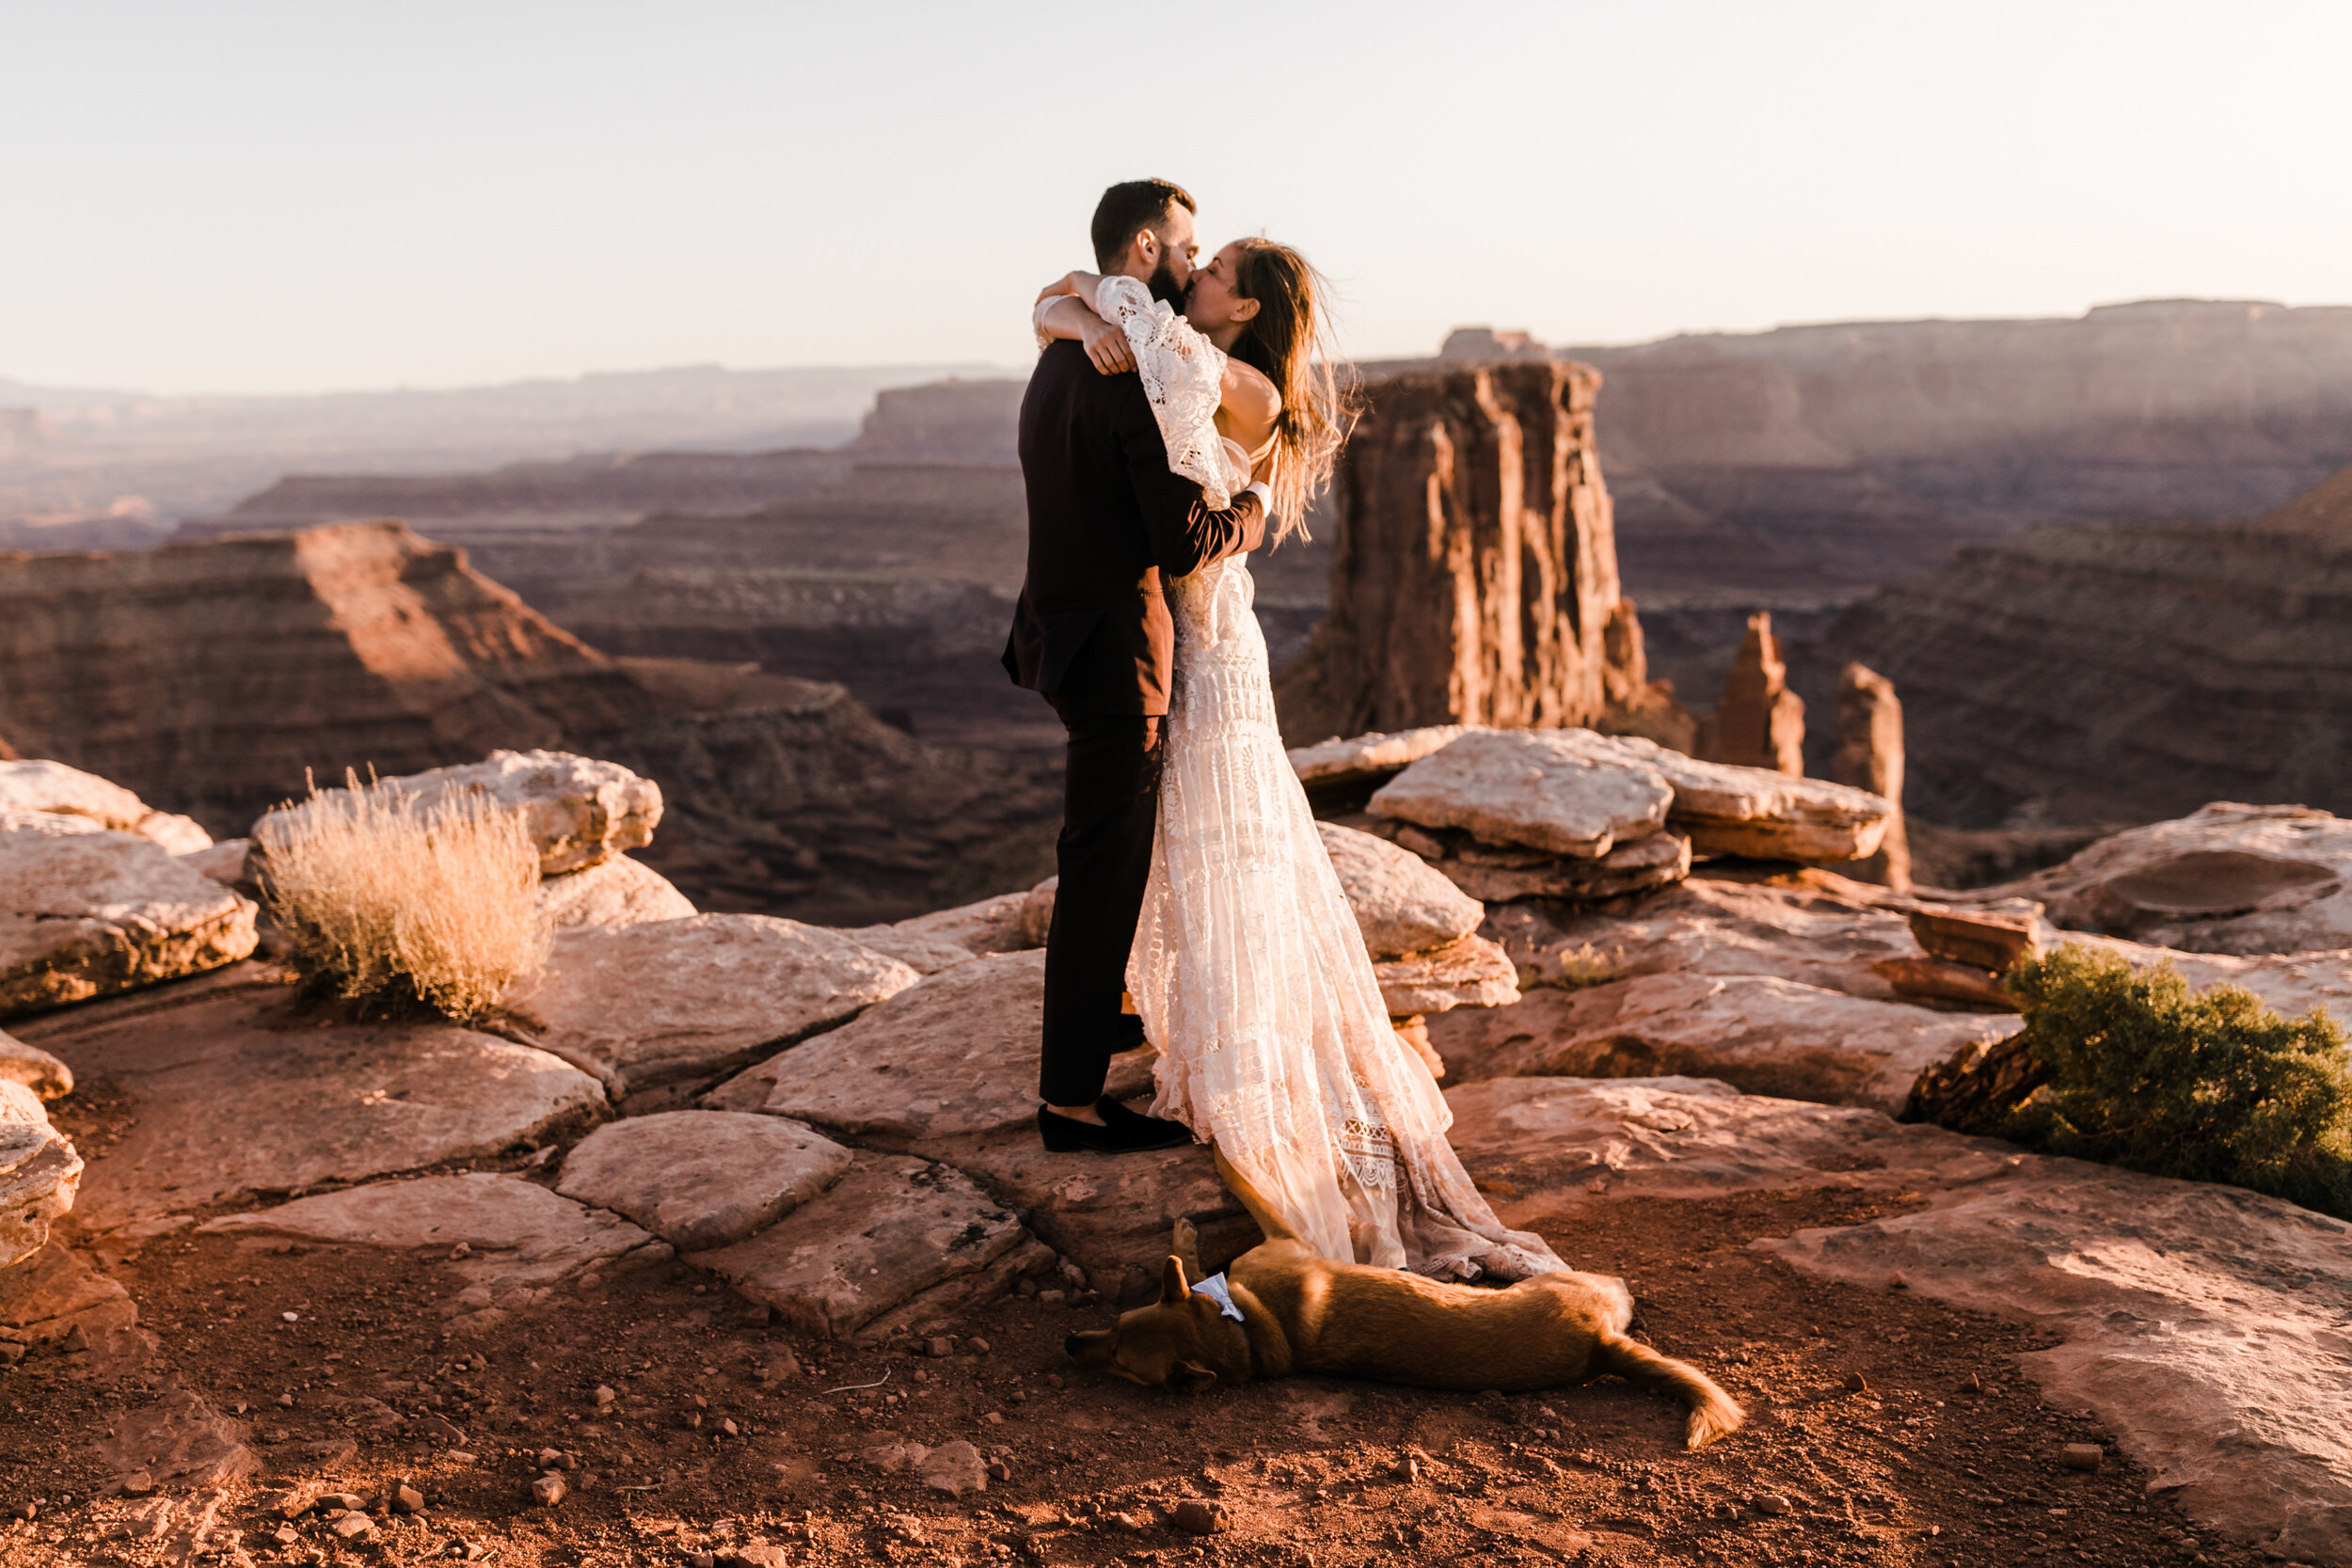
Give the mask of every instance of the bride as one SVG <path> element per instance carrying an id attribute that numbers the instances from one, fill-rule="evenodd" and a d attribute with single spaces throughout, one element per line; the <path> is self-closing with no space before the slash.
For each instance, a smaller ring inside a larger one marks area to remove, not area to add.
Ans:
<path id="1" fill-rule="evenodd" d="M 1217 1148 L 1323 1256 L 1445 1277 L 1515 1279 L 1566 1267 L 1538 1236 L 1502 1228 L 1445 1138 L 1452 1113 L 1422 1058 L 1391 1029 L 1367 952 L 1281 742 L 1247 558 L 1235 555 L 1170 584 L 1176 654 L 1151 878 L 1126 974 L 1146 1035 L 1159 1049 L 1152 1116 L 1180 1121 Z M 1243 239 L 1195 270 L 1182 316 L 1132 277 L 1073 273 L 1044 292 L 1034 316 L 1040 340 L 1079 338 L 1099 370 L 1136 369 L 1176 471 L 1200 483 L 1211 508 L 1222 509 L 1255 469 L 1270 477 L 1272 540 L 1300 535 L 1306 504 L 1328 482 L 1348 420 L 1333 369 L 1319 277 L 1295 249 L 1261 239 Z"/>

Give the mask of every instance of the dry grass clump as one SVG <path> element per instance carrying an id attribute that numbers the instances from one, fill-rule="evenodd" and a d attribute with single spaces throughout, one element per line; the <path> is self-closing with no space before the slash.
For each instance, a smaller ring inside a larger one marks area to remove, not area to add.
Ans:
<path id="1" fill-rule="evenodd" d="M 253 833 L 262 853 L 262 889 L 297 969 L 317 988 L 388 1012 L 425 1009 L 459 1022 L 477 1021 L 496 1009 L 516 983 L 535 974 L 545 961 L 549 933 L 536 903 L 540 856 L 525 822 L 482 795 L 448 795 L 427 806 L 396 788 L 348 774 L 344 789 L 311 792 L 303 803 L 288 803 L 264 816 Z"/>
<path id="2" fill-rule="evenodd" d="M 1544 987 L 1572 991 L 1613 982 L 1625 976 L 1620 963 L 1621 950 L 1605 954 L 1588 941 L 1573 950 L 1565 945 L 1540 958 L 1532 978 L 1522 978 L 1521 990 Z"/>

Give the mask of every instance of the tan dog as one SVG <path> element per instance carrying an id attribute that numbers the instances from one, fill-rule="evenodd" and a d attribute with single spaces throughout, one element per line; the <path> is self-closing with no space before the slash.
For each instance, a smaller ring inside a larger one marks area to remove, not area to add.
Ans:
<path id="1" fill-rule="evenodd" d="M 1565 1271 L 1531 1278 L 1499 1291 L 1439 1283 L 1404 1272 L 1333 1261 L 1311 1252 L 1219 1154 L 1219 1172 L 1267 1237 L 1228 1270 L 1228 1289 L 1243 1321 L 1228 1318 L 1215 1299 L 1190 1290 L 1184 1258 L 1168 1259 L 1158 1303 L 1123 1313 L 1113 1329 L 1072 1334 L 1065 1346 L 1073 1358 L 1139 1384 L 1183 1392 L 1299 1373 L 1327 1374 L 1446 1389 L 1525 1391 L 1578 1384 L 1607 1373 L 1672 1392 L 1690 1405 L 1685 1446 L 1694 1449 L 1741 1426 L 1745 1413 L 1702 1370 L 1626 1338 L 1633 1303 L 1621 1278 Z"/>

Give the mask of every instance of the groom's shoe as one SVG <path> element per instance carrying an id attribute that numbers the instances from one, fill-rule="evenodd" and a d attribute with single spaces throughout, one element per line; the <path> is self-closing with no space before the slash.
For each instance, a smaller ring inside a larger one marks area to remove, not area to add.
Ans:
<path id="1" fill-rule="evenodd" d="M 1047 1151 L 1058 1153 L 1087 1150 L 1105 1152 L 1142 1151 L 1174 1147 L 1193 1140 L 1191 1131 L 1181 1123 L 1139 1115 L 1104 1094 L 1097 1102 L 1097 1112 L 1104 1118 L 1102 1126 L 1062 1117 L 1041 1105 L 1038 1115 L 1039 1130 Z"/>

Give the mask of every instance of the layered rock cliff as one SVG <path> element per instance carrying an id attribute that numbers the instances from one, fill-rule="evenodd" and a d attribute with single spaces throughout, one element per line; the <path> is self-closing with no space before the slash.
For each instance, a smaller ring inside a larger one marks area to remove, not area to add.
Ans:
<path id="1" fill-rule="evenodd" d="M 1367 406 L 1343 454 L 1327 516 L 1337 529 L 1328 612 L 1301 657 L 1277 682 L 1285 739 L 1306 745 L 1329 736 L 1455 722 L 1545 727 L 1599 723 L 1612 706 L 1612 663 L 1638 658 L 1638 630 L 1623 625 L 1613 639 L 1611 621 L 1622 617 L 1611 506 L 1594 446 L 1593 405 L 1600 377 L 1585 366 L 1535 362 L 1486 365 L 1370 383 Z M 1624 690 L 1632 675 L 1621 668 L 1613 684 Z"/>
<path id="2" fill-rule="evenodd" d="M 2352 813 L 2352 467 L 2306 495 L 2252 521 L 2048 529 L 1963 550 L 1941 571 L 1880 591 L 1849 610 L 1804 662 L 1818 690 L 1850 658 L 1882 672 L 1902 692 L 1907 727 L 1909 803 L 1924 817 L 1949 824 L 2130 821 L 2185 815 L 2209 800 L 2288 801 Z"/>
<path id="3" fill-rule="evenodd" d="M 0 734 L 22 755 L 54 758 L 123 783 L 161 808 L 190 813 L 222 837 L 242 835 L 261 810 L 303 791 L 306 769 L 330 784 L 348 767 L 390 775 L 476 760 L 493 749 L 560 748 L 618 757 L 660 784 L 675 808 L 656 860 L 702 908 L 867 922 L 930 907 L 940 885 L 961 891 L 969 857 L 1005 859 L 1004 886 L 1033 882 L 1056 801 L 1050 765 L 929 747 L 881 722 L 836 686 L 685 660 L 614 658 L 582 641 L 469 565 L 465 554 L 383 521 L 114 555 L 0 556 Z"/>

